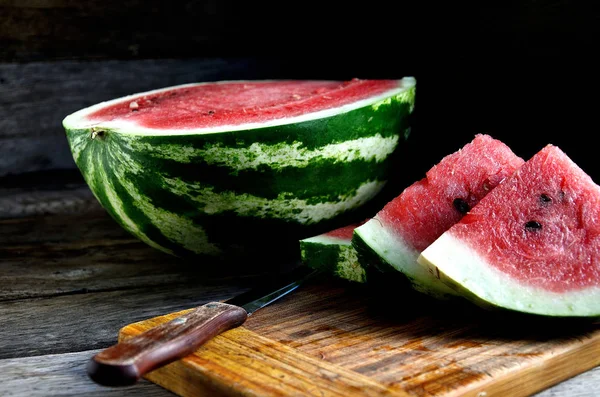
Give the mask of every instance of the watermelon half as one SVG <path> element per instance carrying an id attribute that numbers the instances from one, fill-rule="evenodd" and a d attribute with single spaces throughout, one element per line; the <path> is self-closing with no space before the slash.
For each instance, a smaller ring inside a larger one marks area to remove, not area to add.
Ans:
<path id="1" fill-rule="evenodd" d="M 201 255 L 224 258 L 256 250 L 263 259 L 276 252 L 297 252 L 297 239 L 347 223 L 341 219 L 373 198 L 385 185 L 391 157 L 410 131 L 409 116 L 414 107 L 415 79 L 408 77 L 400 80 L 302 81 L 228 81 L 182 85 L 133 95 L 98 104 L 69 115 L 63 122 L 74 159 L 97 199 L 119 224 L 146 243 L 164 252 L 183 257 Z"/>
<path id="2" fill-rule="evenodd" d="M 349 225 L 315 236 L 300 240 L 301 260 L 308 266 L 317 269 L 323 270 L 340 278 L 350 281 L 362 283 L 366 282 L 367 276 L 366 269 L 362 267 L 358 260 L 357 254 L 351 243 L 354 229 L 365 223 L 366 221 L 361 222 Z"/>
<path id="3" fill-rule="evenodd" d="M 516 172 L 482 200 L 459 222 L 444 233 L 420 255 L 419 262 L 428 268 L 443 281 L 483 306 L 489 305 L 522 312 L 553 316 L 600 317 L 600 187 L 558 147 L 548 144 Z"/>
<path id="4" fill-rule="evenodd" d="M 485 134 L 478 134 L 472 141 L 459 150 L 445 157 L 428 171 L 425 177 L 403 190 L 401 194 L 389 202 L 373 218 L 363 225 L 355 229 L 352 242 L 359 255 L 359 260 L 363 266 L 375 266 L 384 271 L 396 270 L 404 274 L 416 290 L 438 298 L 445 298 L 456 295 L 455 291 L 430 274 L 426 269 L 417 263 L 417 258 L 422 251 L 446 230 L 460 219 L 487 194 L 503 180 L 523 164 L 524 160 L 514 154 L 506 144 Z"/>

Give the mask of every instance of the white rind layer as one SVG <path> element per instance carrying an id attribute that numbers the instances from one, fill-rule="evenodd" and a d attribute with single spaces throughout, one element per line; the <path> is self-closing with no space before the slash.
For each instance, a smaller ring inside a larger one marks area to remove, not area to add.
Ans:
<path id="1" fill-rule="evenodd" d="M 402 238 L 391 230 L 391 228 L 384 226 L 381 220 L 377 216 L 355 229 L 354 233 L 358 235 L 378 256 L 395 269 L 407 276 L 414 288 L 418 291 L 437 297 L 443 297 L 447 295 L 456 295 L 456 292 L 441 282 L 427 271 L 427 269 L 417 263 L 417 259 L 420 253 L 416 250 L 404 242 Z"/>
<path id="2" fill-rule="evenodd" d="M 405 77 L 398 81 L 398 87 L 378 95 L 338 107 L 314 112 L 292 117 L 281 118 L 259 123 L 250 123 L 234 125 L 224 125 L 216 127 L 189 129 L 157 129 L 147 128 L 134 123 L 121 120 L 95 122 L 85 119 L 88 115 L 106 107 L 119 103 L 133 101 L 142 97 L 176 89 L 198 86 L 208 84 L 225 84 L 233 82 L 239 83 L 244 81 L 224 81 L 186 84 L 159 89 L 131 95 L 99 103 L 80 110 L 66 117 L 63 121 L 63 126 L 67 129 L 88 129 L 92 128 L 105 129 L 125 134 L 152 136 L 207 134 L 223 132 L 247 130 L 291 124 L 320 119 L 333 116 L 371 105 L 376 105 L 387 98 L 400 95 L 415 87 L 417 81 L 412 77 Z M 268 82 L 268 80 L 260 81 L 245 81 L 250 83 Z"/>
<path id="3" fill-rule="evenodd" d="M 340 245 L 351 246 L 351 240 L 326 235 L 322 234 L 317 236 L 311 237 L 301 240 L 303 242 L 309 243 L 313 243 L 327 245 Z"/>
<path id="4" fill-rule="evenodd" d="M 516 281 L 506 274 L 493 267 L 465 242 L 458 239 L 450 233 L 446 232 L 420 254 L 418 263 L 439 277 L 446 284 L 462 291 L 467 290 L 466 296 L 479 305 L 486 307 L 490 305 L 517 311 L 552 316 L 574 316 L 591 317 L 600 316 L 600 287 L 589 287 L 582 290 L 556 293 Z"/>

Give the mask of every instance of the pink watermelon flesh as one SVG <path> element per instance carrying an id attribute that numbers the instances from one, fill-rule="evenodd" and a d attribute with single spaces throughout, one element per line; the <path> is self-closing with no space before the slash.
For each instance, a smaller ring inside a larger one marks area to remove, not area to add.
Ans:
<path id="1" fill-rule="evenodd" d="M 523 164 L 524 160 L 514 154 L 505 144 L 486 135 L 480 134 L 460 150 L 446 157 L 426 173 L 426 177 L 405 189 L 399 196 L 387 204 L 376 216 L 382 223 L 391 228 L 416 250 L 422 251 L 446 230 L 458 221 L 491 190 Z"/>
<path id="2" fill-rule="evenodd" d="M 502 142 L 484 134 L 478 134 L 472 141 L 459 150 L 445 157 L 428 171 L 425 178 L 408 187 L 398 196 L 384 206 L 370 222 L 356 229 L 353 244 L 358 249 L 363 266 L 367 266 L 372 263 L 381 268 L 392 268 L 406 275 L 415 289 L 433 296 L 443 298 L 456 293 L 427 272 L 417 261 L 420 252 L 432 243 L 445 231 L 458 221 L 487 194 L 523 164 L 524 160 L 513 153 L 509 147 Z"/>
<path id="3" fill-rule="evenodd" d="M 350 242 L 352 238 L 355 228 L 360 226 L 369 220 L 364 220 L 364 221 L 357 223 L 338 228 L 328 232 L 324 233 L 325 236 L 336 238 Z"/>
<path id="4" fill-rule="evenodd" d="M 469 213 L 422 252 L 418 259 L 419 263 L 448 285 L 454 287 L 466 297 L 483 307 L 494 307 L 547 316 L 600 318 L 600 187 L 557 147 L 548 144 L 516 172 L 485 197 Z"/>
<path id="5" fill-rule="evenodd" d="M 600 187 L 564 153 L 557 147 L 547 146 L 526 163 L 505 185 L 469 213 L 448 233 L 471 246 L 491 266 L 513 279 L 522 283 L 555 292 L 565 292 L 600 286 Z"/>
<path id="6" fill-rule="evenodd" d="M 309 113 L 338 107 L 381 94 L 398 87 L 399 82 L 395 80 L 364 80 L 355 79 L 346 82 L 332 81 L 266 81 L 224 82 L 183 86 L 174 89 L 160 90 L 150 94 L 130 98 L 102 108 L 86 116 L 90 122 L 101 122 L 117 119 L 129 121 L 143 127 L 155 129 L 183 129 L 206 128 L 228 125 L 240 125 L 250 123 L 262 123 L 273 120 L 305 115 Z"/>

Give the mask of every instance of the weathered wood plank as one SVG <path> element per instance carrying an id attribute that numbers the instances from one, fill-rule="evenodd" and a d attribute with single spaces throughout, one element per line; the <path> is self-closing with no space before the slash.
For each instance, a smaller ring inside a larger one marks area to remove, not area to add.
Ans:
<path id="1" fill-rule="evenodd" d="M 157 251 L 129 235 L 99 207 L 94 211 L 76 214 L 5 219 L 0 221 L 0 320 L 3 326 L 0 330 L 0 358 L 82 350 L 106 345 L 115 340 L 118 329 L 132 318 L 143 318 L 168 312 L 175 308 L 187 308 L 206 301 L 224 299 L 244 290 L 268 273 L 276 274 L 296 264 L 282 264 L 277 268 L 252 268 L 251 264 L 235 266 L 215 266 L 206 262 L 199 263 L 185 262 Z M 22 336 L 17 343 L 10 342 L 16 329 Z"/>
<path id="2" fill-rule="evenodd" d="M 163 397 L 174 396 L 174 394 L 146 380 L 141 380 L 136 386 L 121 388 L 109 388 L 98 385 L 90 380 L 86 372 L 86 366 L 89 360 L 99 350 L 92 350 L 72 353 L 0 360 L 0 395 L 16 397 L 77 396 L 123 396 L 134 397 L 138 396 L 151 397 Z"/>
<path id="3" fill-rule="evenodd" d="M 242 267 L 214 266 L 208 263 L 185 263 L 149 247 L 130 236 L 103 211 L 81 214 L 33 217 L 0 221 L 0 317 L 0 358 L 69 352 L 105 346 L 115 340 L 118 329 L 134 318 L 141 319 L 169 312 L 177 308 L 188 308 L 207 301 L 224 299 L 246 289 L 258 280 L 291 268 L 296 264 L 283 264 L 277 269 Z M 21 338 L 8 344 L 15 330 L 19 330 Z"/>
<path id="4" fill-rule="evenodd" d="M 175 258 L 165 255 L 133 238 L 122 229 L 102 210 L 83 214 L 39 217 L 0 221 L 0 262 L 0 284 L 4 286 L 0 292 L 0 301 L 7 300 L 106 290 L 125 288 L 138 288 L 185 282 L 197 282 L 210 277 L 210 268 L 204 273 L 201 266 L 196 267 L 182 264 Z"/>
<path id="5" fill-rule="evenodd" d="M 25 173 L 0 177 L 0 219 L 10 219 L 37 215 L 82 213 L 98 210 L 99 206 L 97 201 L 86 184 L 78 170 L 73 169 L 69 170 L 57 170 L 33 173 Z"/>
<path id="6" fill-rule="evenodd" d="M 123 396 L 133 397 L 137 396 L 160 397 L 175 396 L 171 392 L 148 381 L 142 380 L 134 386 L 123 388 L 107 388 L 96 384 L 88 378 L 85 367 L 88 360 L 100 350 L 91 350 L 80 352 L 22 358 L 0 360 L 0 395 L 15 397 L 45 397 L 50 395 L 67 397 L 72 396 Z M 533 397 L 595 397 L 597 393 L 597 385 L 600 385 L 600 366 L 532 396 Z"/>
<path id="7" fill-rule="evenodd" d="M 203 284 L 228 280 L 240 283 L 251 283 L 268 274 L 289 270 L 297 265 L 293 263 L 280 263 L 268 266 L 262 266 L 246 263 L 216 266 L 205 260 L 201 262 L 183 261 L 160 252 L 139 241 L 124 230 L 98 205 L 93 197 L 87 203 L 86 211 L 75 213 L 0 220 L 0 301 L 132 288 L 151 288 L 162 285 L 183 284 Z M 55 193 L 59 203 L 64 203 L 71 193 Z M 73 208 L 68 206 L 57 207 L 57 211 L 64 212 Z M 0 195 L 0 208 L 4 199 Z M 34 203 L 37 209 L 41 203 Z"/>
<path id="8" fill-rule="evenodd" d="M 223 300 L 247 289 L 234 282 L 205 284 L 197 282 L 189 284 L 180 284 L 104 292 L 74 294 L 49 298 L 6 301 L 0 303 L 0 359 L 35 356 L 60 353 L 74 352 L 106 347 L 116 342 L 118 330 L 130 322 L 144 319 L 182 309 L 189 308 L 214 300 Z"/>
<path id="9" fill-rule="evenodd" d="M 54 189 L 35 190 L 31 189 L 4 189 L 0 188 L 0 219 L 12 219 L 22 217 L 45 215 L 68 214 L 93 212 L 99 210 L 99 204 L 87 186 L 80 186 L 56 190 Z"/>

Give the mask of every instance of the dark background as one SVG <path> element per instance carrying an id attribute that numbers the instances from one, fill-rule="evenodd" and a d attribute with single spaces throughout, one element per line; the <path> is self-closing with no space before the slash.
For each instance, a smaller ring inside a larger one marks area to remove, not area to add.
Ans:
<path id="1" fill-rule="evenodd" d="M 55 178 L 78 178 L 60 123 L 71 112 L 100 101 L 140 91 L 189 82 L 228 79 L 293 78 L 343 79 L 358 78 L 400 78 L 411 74 L 418 80 L 415 125 L 406 152 L 408 166 L 397 170 L 408 180 L 417 178 L 439 160 L 471 140 L 476 133 L 488 133 L 508 144 L 519 155 L 527 159 L 549 142 L 559 146 L 594 179 L 600 182 L 596 138 L 598 127 L 598 67 L 599 7 L 591 2 L 547 1 L 450 2 L 444 6 L 431 1 L 332 3 L 322 2 L 148 1 L 0 0 L 0 185 L 12 186 L 24 183 L 47 183 Z"/>

